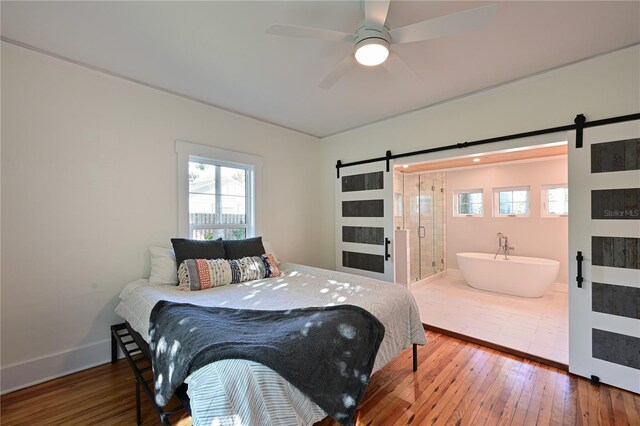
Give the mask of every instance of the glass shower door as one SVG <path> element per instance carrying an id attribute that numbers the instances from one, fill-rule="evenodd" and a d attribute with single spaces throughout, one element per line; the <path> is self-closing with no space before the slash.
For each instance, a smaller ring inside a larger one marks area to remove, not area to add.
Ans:
<path id="1" fill-rule="evenodd" d="M 420 278 L 424 278 L 432 274 L 434 258 L 433 241 L 433 225 L 434 221 L 433 208 L 433 197 L 434 193 L 433 188 L 433 179 L 427 175 L 420 175 L 419 214 L 419 241 L 420 263 Z"/>
<path id="2" fill-rule="evenodd" d="M 403 228 L 409 230 L 410 248 L 410 281 L 413 282 L 421 279 L 420 262 L 420 223 L 419 218 L 420 176 L 416 174 L 403 174 L 403 189 L 404 215 Z"/>
<path id="3" fill-rule="evenodd" d="M 433 179 L 433 219 L 432 236 L 433 258 L 432 262 L 433 268 L 433 274 L 444 271 L 444 231 L 445 221 L 444 212 L 445 208 L 444 203 L 444 181 L 440 176 Z"/>
<path id="4" fill-rule="evenodd" d="M 423 174 L 403 174 L 403 214 L 403 228 L 409 230 L 410 246 L 410 280 L 414 282 L 444 270 L 444 204 L 443 179 L 437 175 Z"/>

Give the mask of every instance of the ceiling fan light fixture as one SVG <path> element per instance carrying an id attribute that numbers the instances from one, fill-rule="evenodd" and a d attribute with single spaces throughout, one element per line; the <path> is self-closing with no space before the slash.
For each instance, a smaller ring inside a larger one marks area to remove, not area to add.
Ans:
<path id="1" fill-rule="evenodd" d="M 386 61 L 389 55 L 389 44 L 386 40 L 379 38 L 371 38 L 360 41 L 356 46 L 355 57 L 358 63 L 367 66 L 374 66 L 379 65 Z"/>

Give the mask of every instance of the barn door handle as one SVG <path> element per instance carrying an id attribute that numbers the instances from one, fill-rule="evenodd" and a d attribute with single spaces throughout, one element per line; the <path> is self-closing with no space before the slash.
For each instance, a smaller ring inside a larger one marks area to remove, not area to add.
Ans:
<path id="1" fill-rule="evenodd" d="M 390 256 L 389 249 L 390 240 L 386 237 L 385 238 L 385 261 L 389 260 Z"/>
<path id="2" fill-rule="evenodd" d="M 584 280 L 582 274 L 582 262 L 584 258 L 581 251 L 577 251 L 577 257 L 576 255 L 577 265 L 577 275 L 576 279 L 578 288 L 582 288 L 582 284 Z"/>

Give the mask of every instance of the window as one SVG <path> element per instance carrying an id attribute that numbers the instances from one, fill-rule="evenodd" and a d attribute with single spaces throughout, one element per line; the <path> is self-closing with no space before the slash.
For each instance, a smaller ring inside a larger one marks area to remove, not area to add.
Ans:
<path id="1" fill-rule="evenodd" d="M 246 197 L 250 192 L 248 185 L 251 169 L 244 167 L 227 167 L 219 165 L 208 159 L 201 159 L 191 157 L 189 163 L 189 238 L 209 240 L 218 238 L 229 239 L 239 239 L 246 238 L 249 225 L 247 221 L 247 212 L 250 208 L 250 197 Z"/>
<path id="2" fill-rule="evenodd" d="M 228 239 L 239 239 L 255 236 L 257 232 L 258 185 L 261 162 L 259 157 L 178 141 L 176 145 L 179 165 L 178 170 L 178 196 L 179 234 L 186 238 L 206 240 L 219 238 Z"/>
<path id="3" fill-rule="evenodd" d="M 529 216 L 529 187 L 516 187 L 512 188 L 494 188 L 494 217 L 508 217 Z"/>
<path id="4" fill-rule="evenodd" d="M 566 184 L 562 184 L 558 185 L 542 185 L 541 195 L 542 215 L 544 217 L 556 217 L 568 215 L 568 188 Z"/>
<path id="5" fill-rule="evenodd" d="M 462 190 L 454 191 L 454 199 L 453 197 L 454 206 L 453 210 L 455 216 L 468 216 L 466 217 L 474 216 L 483 217 L 483 192 L 482 188 L 477 190 Z"/>

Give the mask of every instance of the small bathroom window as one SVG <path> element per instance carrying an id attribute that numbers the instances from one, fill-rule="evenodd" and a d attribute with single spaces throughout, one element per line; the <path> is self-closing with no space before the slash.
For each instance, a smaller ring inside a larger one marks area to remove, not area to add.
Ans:
<path id="1" fill-rule="evenodd" d="M 494 217 L 525 217 L 529 216 L 529 197 L 530 187 L 513 187 L 511 188 L 494 188 Z"/>
<path id="2" fill-rule="evenodd" d="M 542 217 L 559 217 L 568 215 L 568 188 L 566 184 L 560 184 L 556 185 L 543 185 L 541 189 L 541 195 Z"/>
<path id="3" fill-rule="evenodd" d="M 454 216 L 463 217 L 483 217 L 483 189 L 476 189 L 474 190 L 458 190 L 454 192 L 453 202 L 454 204 L 453 208 Z"/>

